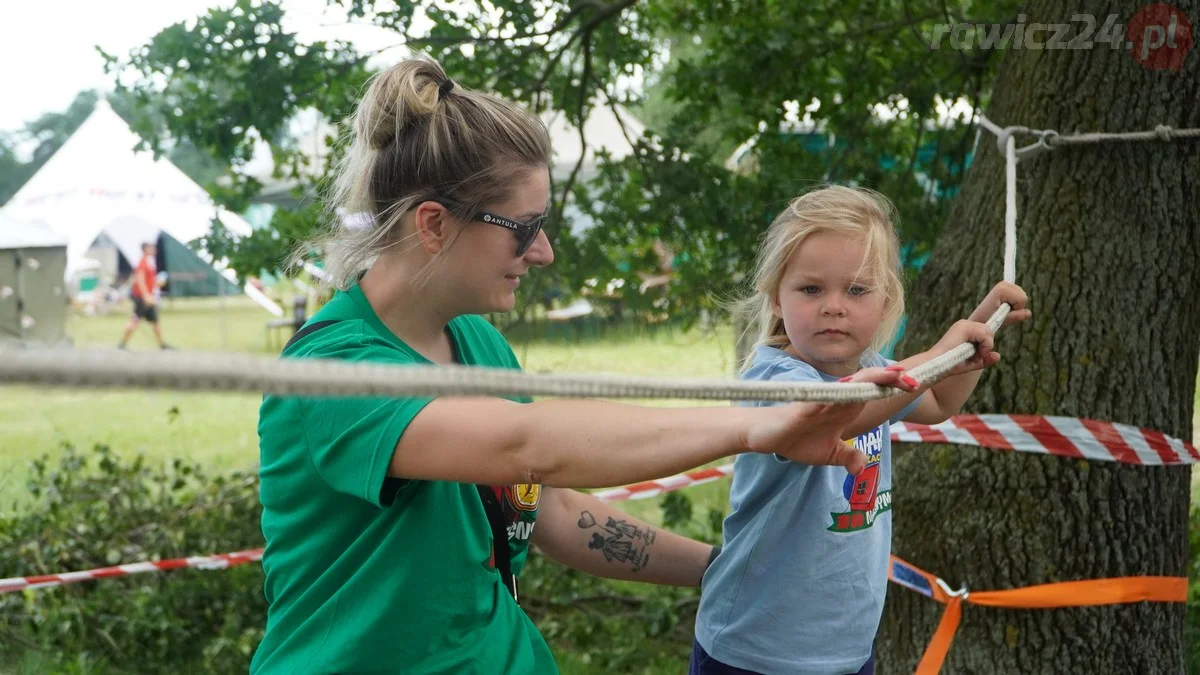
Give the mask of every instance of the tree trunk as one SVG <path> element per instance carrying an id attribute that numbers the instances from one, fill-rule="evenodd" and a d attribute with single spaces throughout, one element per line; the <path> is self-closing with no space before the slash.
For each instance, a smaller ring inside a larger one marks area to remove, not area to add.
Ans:
<path id="1" fill-rule="evenodd" d="M 1018 164 L 1018 282 L 1028 293 L 1034 318 L 1024 326 L 1003 329 L 996 342 L 1004 360 L 984 376 L 966 407 L 968 412 L 1060 415 L 1128 423 L 1190 440 L 1200 338 L 1200 139 L 1065 146 Z M 1050 582 L 1141 575 L 1186 576 L 1190 469 L 1132 466 L 958 446 L 896 446 L 895 554 L 949 581 L 978 590 L 1009 589 Z M 967 605 L 943 673 L 1181 673 L 1185 671 L 1184 604 L 1140 603 L 1092 608 L 1007 610 Z M 998 124 L 1057 129 L 1061 133 L 1153 130 L 1156 124 L 1200 128 L 1200 77 L 1195 54 L 1185 60 L 1183 73 L 1143 68 L 1128 51 L 1098 44 L 1091 50 L 1007 50 L 987 116 Z M 1003 158 L 986 130 L 934 254 L 911 293 L 912 317 L 900 353 L 910 354 L 931 346 L 956 319 L 965 318 L 1002 274 L 1005 178 Z M 892 586 L 879 639 L 880 673 L 911 673 L 933 634 L 943 607 L 918 594 Z M 1068 22 L 1073 11 L 1065 1 L 1033 1 L 1027 22 Z M 1127 22 L 1139 7 L 1127 4 L 1096 10 L 1097 26 L 1112 12 Z M 1180 7 L 1194 19 L 1200 14 L 1194 4 Z"/>

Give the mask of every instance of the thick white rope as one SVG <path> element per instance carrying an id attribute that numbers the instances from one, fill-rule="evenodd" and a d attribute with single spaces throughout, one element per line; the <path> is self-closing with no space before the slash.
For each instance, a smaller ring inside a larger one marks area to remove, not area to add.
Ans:
<path id="1" fill-rule="evenodd" d="M 1005 242 L 1003 276 L 1004 281 L 1015 283 L 1016 275 L 1016 218 L 1017 214 L 1016 175 L 1017 161 L 1015 139 L 1011 135 L 1006 138 L 1005 148 L 1006 164 L 1006 197 Z"/>
<path id="2" fill-rule="evenodd" d="M 1005 157 L 1006 175 L 1005 254 L 1004 259 L 1003 280 L 1015 283 L 1016 273 L 1016 173 L 1018 160 L 1050 150 L 1056 146 L 1089 144 L 1113 141 L 1159 141 L 1169 142 L 1176 139 L 1200 138 L 1200 129 L 1175 129 L 1166 125 L 1157 125 L 1153 131 L 1110 133 L 1083 133 L 1064 136 L 1053 130 L 1039 130 L 1021 126 L 1000 127 L 981 113 L 978 120 L 981 126 L 996 136 L 998 148 Z M 1016 148 L 1016 134 L 1025 134 L 1037 137 L 1037 142 L 1022 148 Z"/>
<path id="3" fill-rule="evenodd" d="M 1000 127 L 994 123 L 983 114 L 981 113 L 979 117 L 979 124 L 985 128 L 998 138 L 1003 138 L 1006 134 L 1005 129 Z"/>
<path id="4" fill-rule="evenodd" d="M 979 124 L 996 136 L 998 146 L 1006 161 L 1005 236 L 1003 271 L 1003 280 L 1015 284 L 1016 274 L 1016 219 L 1017 215 L 1016 194 L 1016 171 L 1019 152 L 1016 146 L 1015 134 L 1022 132 L 1036 134 L 1044 133 L 1023 127 L 1015 127 L 1001 128 L 984 115 L 980 114 Z"/>
<path id="5" fill-rule="evenodd" d="M 1008 139 L 1018 134 L 1032 135 L 1038 140 L 1029 146 L 1016 149 L 1016 156 L 1020 158 L 1049 150 L 1057 146 L 1079 145 L 1109 142 L 1171 141 L 1200 138 L 1200 128 L 1176 129 L 1168 125 L 1157 125 L 1154 130 L 1145 131 L 1108 133 L 1094 132 L 1064 135 L 1052 129 L 1042 130 L 1021 126 L 1001 127 L 990 120 L 984 114 L 979 115 L 979 124 L 997 137 L 998 148 L 1004 154 Z"/>
<path id="6" fill-rule="evenodd" d="M 396 397 L 429 396 L 540 396 L 574 398 L 660 398 L 732 401 L 736 400 L 849 402 L 874 400 L 904 393 L 898 389 L 863 383 L 788 383 L 561 374 L 544 375 L 504 369 L 454 366 L 411 366 L 310 359 L 282 359 L 236 354 L 190 354 L 175 352 L 131 354 L 112 350 L 68 350 L 32 348 L 0 348 L 0 383 L 87 388 L 132 388 L 224 392 L 237 391 L 299 396 L 373 396 Z M 975 345 L 966 343 L 908 371 L 921 384 L 934 384 L 975 354 Z M 1003 305 L 988 322 L 995 333 L 1010 309 Z"/>
<path id="7" fill-rule="evenodd" d="M 1153 131 L 1148 131 L 1113 133 L 1084 133 L 1068 135 L 1054 135 L 1045 140 L 1050 146 L 1087 144 L 1114 141 L 1118 142 L 1129 141 L 1150 141 L 1159 140 L 1167 142 L 1177 139 L 1200 138 L 1200 128 L 1175 129 L 1167 125 L 1157 125 Z"/>

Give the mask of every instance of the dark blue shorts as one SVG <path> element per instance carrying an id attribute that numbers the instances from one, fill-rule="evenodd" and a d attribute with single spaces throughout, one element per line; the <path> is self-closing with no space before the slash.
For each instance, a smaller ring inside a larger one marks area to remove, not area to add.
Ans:
<path id="1" fill-rule="evenodd" d="M 731 666 L 720 662 L 708 655 L 698 642 L 694 640 L 694 645 L 688 672 L 688 675 L 761 675 L 752 671 Z M 875 658 L 873 653 L 865 665 L 853 675 L 874 675 Z"/>
<path id="2" fill-rule="evenodd" d="M 156 324 L 158 320 L 157 308 L 157 304 L 153 305 L 148 304 L 141 298 L 137 296 L 131 296 L 134 306 L 134 315 L 139 318 Z"/>

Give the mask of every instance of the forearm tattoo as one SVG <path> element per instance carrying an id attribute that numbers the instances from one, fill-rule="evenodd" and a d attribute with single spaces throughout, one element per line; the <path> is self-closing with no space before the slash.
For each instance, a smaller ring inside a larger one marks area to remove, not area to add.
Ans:
<path id="1" fill-rule="evenodd" d="M 653 544 L 656 538 L 656 533 L 648 527 L 642 528 L 623 520 L 616 520 L 611 517 L 607 517 L 607 524 L 599 525 L 592 513 L 586 510 L 581 512 L 578 522 L 579 528 L 586 530 L 595 528 L 600 531 L 593 532 L 588 547 L 601 552 L 607 562 L 630 563 L 634 572 L 641 570 L 648 564 L 650 557 L 648 550 Z"/>

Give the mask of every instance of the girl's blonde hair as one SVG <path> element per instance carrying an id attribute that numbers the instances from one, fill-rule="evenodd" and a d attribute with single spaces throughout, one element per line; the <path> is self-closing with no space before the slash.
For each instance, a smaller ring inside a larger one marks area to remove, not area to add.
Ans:
<path id="1" fill-rule="evenodd" d="M 822 233 L 832 233 L 852 238 L 864 244 L 865 255 L 860 275 L 873 280 L 872 292 L 883 294 L 885 302 L 883 319 L 870 344 L 871 349 L 879 351 L 893 338 L 905 309 L 899 243 L 895 228 L 898 217 L 895 207 L 885 196 L 872 190 L 833 185 L 820 187 L 796 198 L 774 220 L 765 234 L 758 253 L 752 293 L 735 307 L 747 320 L 747 334 L 758 336 L 754 344 L 783 348 L 789 343 L 783 320 L 774 313 L 772 307 L 788 262 L 795 251 L 811 236 Z"/>
<path id="2" fill-rule="evenodd" d="M 442 67 L 428 56 L 405 60 L 375 75 L 346 128 L 348 147 L 338 166 L 327 204 L 330 227 L 322 236 L 301 246 L 298 256 L 314 249 L 320 251 L 333 287 L 345 290 L 384 250 L 403 241 L 400 224 L 403 216 L 420 202 L 437 197 L 451 199 L 457 204 L 451 211 L 464 223 L 485 204 L 509 199 L 515 176 L 522 170 L 549 167 L 552 159 L 549 134 L 540 119 L 512 103 L 491 95 L 466 89 L 449 80 Z M 422 273 L 423 278 L 431 271 L 429 266 Z"/>

